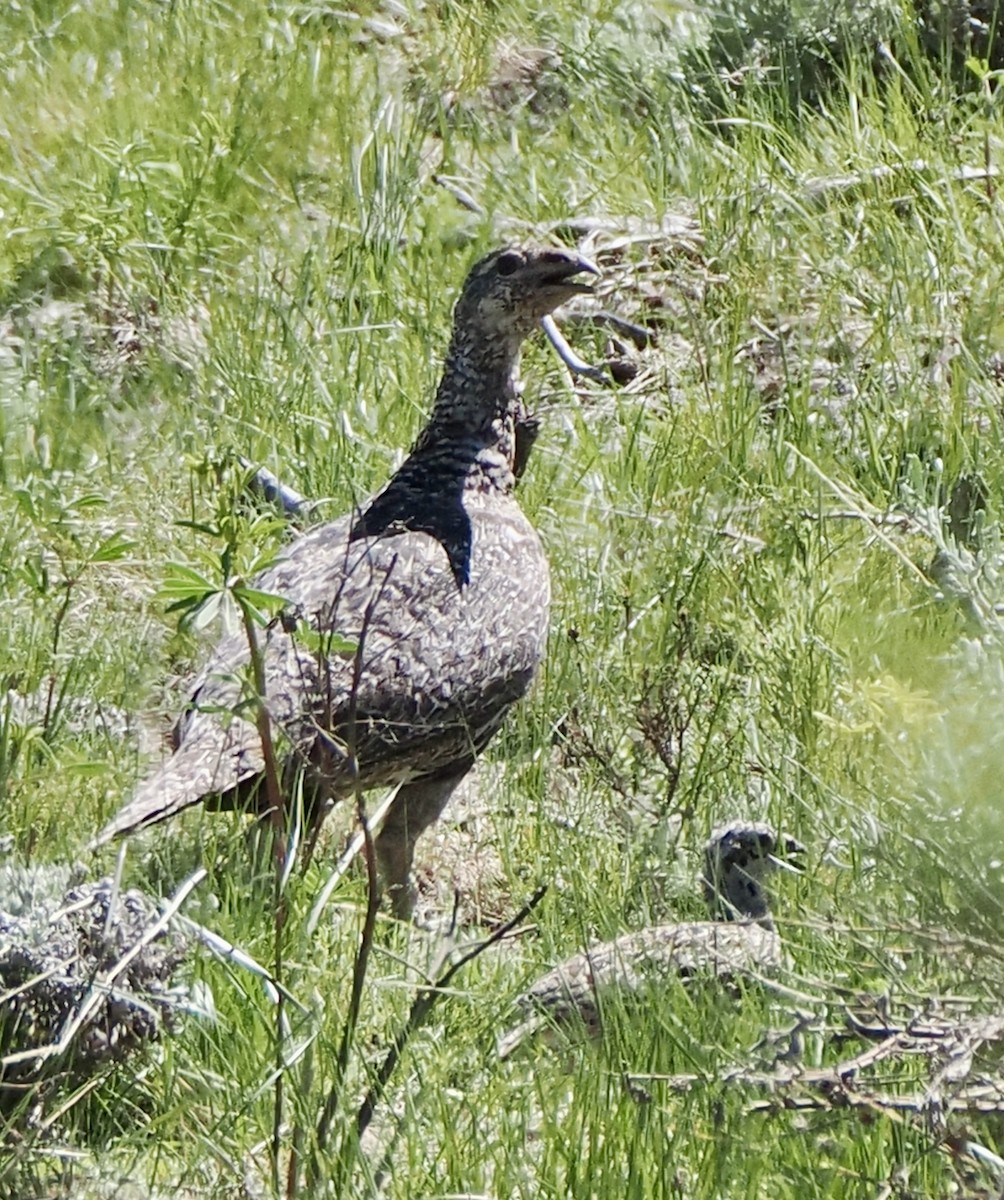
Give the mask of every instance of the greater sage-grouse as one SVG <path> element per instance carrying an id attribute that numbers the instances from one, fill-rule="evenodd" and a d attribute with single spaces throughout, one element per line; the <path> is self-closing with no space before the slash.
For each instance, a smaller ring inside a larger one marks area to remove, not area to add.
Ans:
<path id="1" fill-rule="evenodd" d="M 715 829 L 705 847 L 705 864 L 702 885 L 712 919 L 663 925 L 628 934 L 575 955 L 539 979 L 517 1002 L 528 1017 L 500 1041 L 499 1054 L 505 1059 L 536 1034 L 578 1027 L 594 1038 L 601 1032 L 604 995 L 624 997 L 653 985 L 671 973 L 682 978 L 704 973 L 716 978 L 769 971 L 781 964 L 781 943 L 771 916 L 765 879 L 778 865 L 784 865 L 802 850 L 792 838 L 779 839 L 767 825 L 736 821 Z"/>
<path id="2" fill-rule="evenodd" d="M 511 705 L 527 692 L 544 652 L 549 610 L 549 569 L 539 538 L 514 498 L 515 426 L 526 419 L 517 381 L 521 345 L 545 315 L 589 287 L 577 277 L 599 273 L 594 264 L 567 249 L 505 248 L 485 256 L 470 270 L 455 308 L 453 334 L 431 416 L 407 459 L 381 492 L 350 516 L 316 527 L 296 540 L 252 585 L 285 598 L 290 612 L 307 621 L 316 634 L 303 639 L 290 620 L 275 623 L 262 637 L 265 705 L 280 744 L 287 795 L 302 768 L 317 821 L 327 804 L 358 789 L 401 784 L 375 846 L 396 915 L 407 916 L 413 903 L 410 873 L 416 839 L 441 813 L 450 795 L 498 728 Z M 245 636 L 224 639 L 195 684 L 187 710 L 175 728 L 175 753 L 102 831 L 94 844 L 151 825 L 212 797 L 223 808 L 251 804 L 264 809 L 263 760 Z"/>

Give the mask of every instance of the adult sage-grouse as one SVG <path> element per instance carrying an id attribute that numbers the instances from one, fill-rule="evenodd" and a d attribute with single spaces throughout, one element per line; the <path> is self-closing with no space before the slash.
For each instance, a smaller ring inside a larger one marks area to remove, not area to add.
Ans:
<path id="1" fill-rule="evenodd" d="M 410 872 L 416 838 L 439 816 L 451 794 L 533 678 L 545 648 L 549 602 L 548 566 L 539 538 L 514 498 L 515 425 L 525 418 L 517 381 L 521 345 L 543 317 L 588 286 L 577 277 L 599 273 L 591 262 L 566 249 L 506 248 L 485 256 L 470 270 L 455 308 L 453 333 L 431 416 L 407 459 L 385 487 L 356 513 L 307 531 L 252 583 L 279 596 L 321 636 L 298 637 L 291 621 L 277 622 L 262 637 L 265 706 L 280 746 L 287 789 L 302 768 L 316 814 L 354 789 L 401 784 L 377 841 L 378 860 L 397 916 L 411 913 Z M 264 805 L 263 759 L 245 637 L 237 635 L 224 639 L 197 680 L 186 711 L 174 731 L 175 753 L 100 833 L 95 843 L 153 824 L 211 797 L 221 806 Z"/>
<path id="2" fill-rule="evenodd" d="M 712 919 L 652 927 L 593 947 L 572 957 L 536 981 L 518 1001 L 528 1018 L 500 1041 L 499 1055 L 506 1058 L 536 1033 L 583 1025 L 591 1037 L 601 1033 L 604 994 L 625 996 L 649 986 L 671 973 L 684 978 L 702 973 L 720 977 L 762 972 L 781 965 L 781 943 L 771 916 L 765 878 L 778 866 L 797 855 L 803 849 L 791 838 L 779 839 L 767 825 L 736 821 L 715 829 L 706 845 L 702 885 Z"/>

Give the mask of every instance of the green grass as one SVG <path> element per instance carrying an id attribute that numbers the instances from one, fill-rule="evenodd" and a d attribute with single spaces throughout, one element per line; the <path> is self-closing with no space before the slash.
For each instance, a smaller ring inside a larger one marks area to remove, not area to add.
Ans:
<path id="1" fill-rule="evenodd" d="M 651 230 L 667 212 L 691 215 L 704 235 L 700 248 L 630 244 L 609 307 L 636 312 L 634 281 L 663 295 L 665 326 L 632 387 L 575 389 L 543 345 L 528 346 L 523 375 L 545 425 L 521 494 L 549 549 L 556 597 L 543 678 L 475 772 L 472 819 L 450 836 L 486 855 L 485 903 L 503 920 L 543 882 L 552 885 L 527 934 L 488 951 L 462 972 L 407 1048 L 361 1150 L 352 1131 L 364 1089 L 404 1019 L 437 939 L 382 924 L 326 1146 L 304 1195 L 376 1196 L 383 1153 L 387 1196 L 946 1197 L 1000 1194 L 992 1170 L 946 1150 L 923 1120 L 853 1109 L 747 1112 L 760 1095 L 727 1082 L 731 1067 L 773 1059 L 763 1037 L 794 1025 L 794 1005 L 753 986 L 740 997 L 673 985 L 636 1011 L 614 1009 L 604 1045 L 496 1062 L 493 1041 L 531 977 L 588 941 L 699 912 L 698 849 L 716 821 L 742 814 L 770 820 L 808 845 L 811 870 L 779 885 L 780 922 L 802 990 L 818 998 L 805 1052 L 811 1066 L 857 1052 L 842 1038 L 843 1000 L 858 993 L 886 994 L 899 1021 L 945 996 L 994 1013 L 1004 981 L 1004 816 L 1004 638 L 992 610 L 981 635 L 923 579 L 944 533 L 940 510 L 960 474 L 979 474 L 988 495 L 976 564 L 962 573 L 963 589 L 999 600 L 1003 396 L 988 364 L 1003 347 L 1004 232 L 996 184 L 959 174 L 999 157 L 993 100 L 963 95 L 919 56 L 877 76 L 865 48 L 811 108 L 766 75 L 724 90 L 712 110 L 681 78 L 672 20 L 619 4 L 461 4 L 325 6 L 49 1 L 0 15 L 0 213 L 0 680 L 23 694 L 51 695 L 48 726 L 0 717 L 0 827 L 22 862 L 71 861 L 139 779 L 202 651 L 156 598 L 170 561 L 201 562 L 220 547 L 186 526 L 234 507 L 234 453 L 262 462 L 336 515 L 384 481 L 428 409 L 457 286 L 477 251 L 510 235 L 587 214 L 636 219 Z M 53 1093 L 11 1117 L 0 1177 L 8 1195 L 239 1195 L 246 1175 L 271 1195 L 276 1008 L 257 977 L 206 953 L 191 969 L 215 997 L 216 1021 L 188 1018 L 141 1067 L 113 1071 L 82 1098 Z M 306 1151 L 334 1083 L 366 890 L 360 871 L 341 882 L 315 933 L 306 920 L 352 818 L 344 811 L 318 862 L 290 881 L 283 975 L 288 991 L 283 1146 L 301 1129 Z M 235 818 L 197 813 L 135 840 L 124 863 L 128 882 L 167 896 L 202 861 L 211 871 L 187 911 L 265 965 L 275 960 L 272 894 Z M 557 103 L 502 109 L 484 91 L 505 44 L 552 46 Z M 73 703 L 132 714 L 140 738 L 68 719 Z M 1000 1152 L 999 1116 L 948 1117 L 948 1128 Z M 430 176 L 455 175 L 486 209 L 467 213 Z M 924 1071 L 907 1059 L 888 1072 L 888 1089 L 923 1090 Z M 570 330 L 584 355 L 603 357 L 603 335 Z M 686 1091 L 657 1078 L 626 1088 L 623 1076 L 694 1075 Z M 855 517 L 895 511 L 919 518 L 910 528 Z M 381 41 L 364 21 L 393 20 L 401 35 Z M 112 871 L 111 851 L 86 866 Z M 38 1123 L 66 1106 L 43 1138 Z"/>

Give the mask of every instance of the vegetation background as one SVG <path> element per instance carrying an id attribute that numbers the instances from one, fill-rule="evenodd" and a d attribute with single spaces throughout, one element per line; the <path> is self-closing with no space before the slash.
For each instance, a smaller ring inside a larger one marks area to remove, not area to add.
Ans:
<path id="1" fill-rule="evenodd" d="M 655 342 L 635 348 L 569 316 L 564 332 L 586 359 L 615 362 L 622 383 L 573 382 L 543 344 L 527 347 L 527 397 L 544 424 L 521 494 L 550 551 L 556 600 L 545 673 L 420 853 L 429 909 L 448 913 L 458 891 L 461 946 L 514 915 L 541 883 L 550 889 L 527 925 L 459 971 L 407 1045 L 361 1143 L 355 1134 L 361 1098 L 449 939 L 380 923 L 355 1025 L 346 1017 L 366 898 L 364 872 L 349 872 L 313 924 L 310 912 L 353 823 L 339 812 L 310 868 L 287 882 L 287 922 L 277 948 L 269 863 L 248 853 L 240 818 L 195 813 L 129 843 L 123 881 L 165 897 L 204 863 L 186 913 L 283 977 L 289 996 L 280 1037 L 274 996 L 241 957 L 200 952 L 185 970 L 204 1015 L 188 1015 L 149 1053 L 82 1083 L 50 1080 L 4 1111 L 0 1185 L 11 1196 L 944 1197 L 1001 1195 L 1002 1098 L 994 1046 L 890 1058 L 842 1105 L 840 1089 L 758 1089 L 740 1076 L 795 1061 L 818 1070 L 865 1050 L 846 1016 L 890 1026 L 999 1014 L 1004 975 L 1004 640 L 1000 623 L 1004 214 L 995 171 L 1002 140 L 992 31 L 998 9 L 797 0 L 726 0 L 720 10 L 600 0 L 232 4 L 217 0 L 11 0 L 0 15 L 0 826 L 10 863 L 82 862 L 92 877 L 115 870 L 115 849 L 90 858 L 82 849 L 155 757 L 205 635 L 165 611 L 188 567 L 216 588 L 282 543 L 283 524 L 244 505 L 241 454 L 338 514 L 386 480 L 428 409 L 458 284 L 478 251 L 512 238 L 576 240 L 605 266 L 605 308 L 651 329 Z M 768 820 L 806 843 L 810 869 L 779 884 L 778 919 L 791 956 L 789 990 L 663 987 L 638 1010 L 610 1009 L 605 1042 L 496 1061 L 495 1036 L 513 1021 L 512 1000 L 536 974 L 593 939 L 700 913 L 699 850 L 713 824 L 739 814 Z"/>

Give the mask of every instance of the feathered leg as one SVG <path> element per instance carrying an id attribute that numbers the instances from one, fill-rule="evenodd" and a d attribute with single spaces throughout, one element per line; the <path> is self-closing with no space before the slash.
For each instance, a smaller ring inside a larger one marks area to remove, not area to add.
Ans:
<path id="1" fill-rule="evenodd" d="M 403 785 L 399 790 L 376 842 L 377 858 L 385 886 L 389 894 L 393 913 L 400 920 L 410 919 L 416 898 L 411 872 L 415 845 L 422 832 L 439 817 L 453 792 L 470 769 L 473 758 L 459 766 L 451 764 L 449 771 L 427 776 Z"/>

